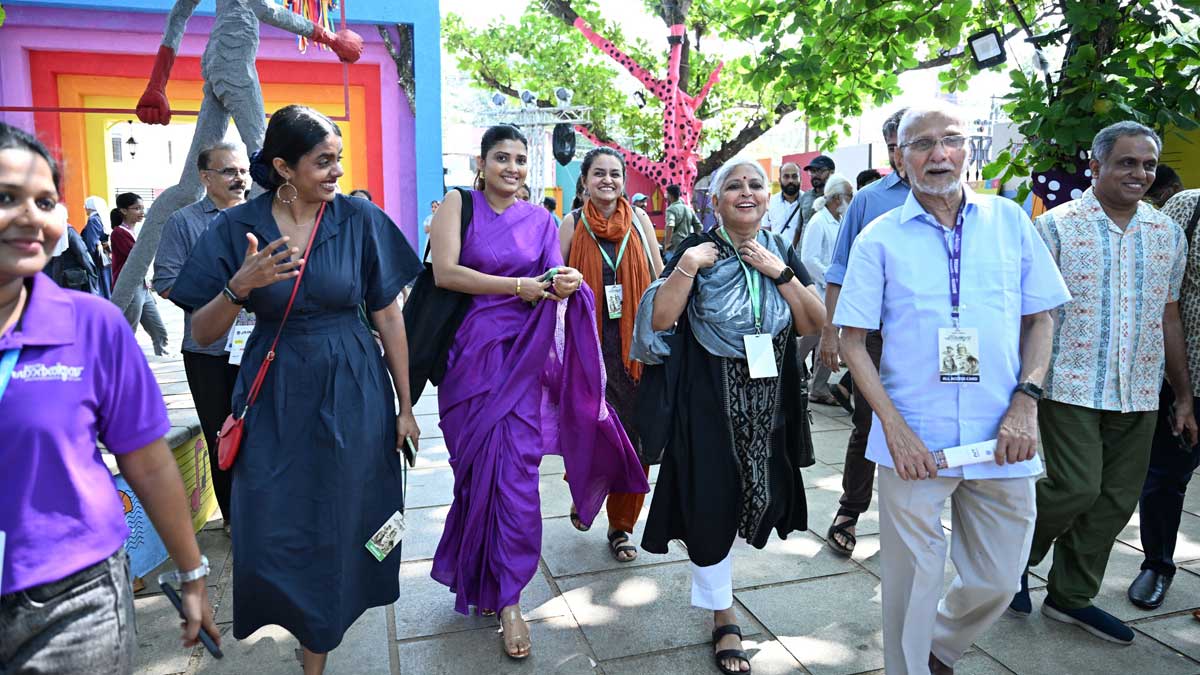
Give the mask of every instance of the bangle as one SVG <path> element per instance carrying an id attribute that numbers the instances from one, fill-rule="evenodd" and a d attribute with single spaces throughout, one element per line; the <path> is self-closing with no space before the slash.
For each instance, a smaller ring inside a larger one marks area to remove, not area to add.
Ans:
<path id="1" fill-rule="evenodd" d="M 517 277 L 516 282 L 516 288 L 515 295 L 520 295 L 521 287 L 521 283 L 522 279 Z"/>
<path id="2" fill-rule="evenodd" d="M 674 269 L 686 277 L 693 280 L 696 278 L 695 274 L 690 274 L 678 266 Z"/>
<path id="3" fill-rule="evenodd" d="M 177 570 L 160 574 L 158 578 L 158 583 L 186 583 L 198 580 L 207 576 L 209 572 L 209 560 L 202 554 L 200 566 L 193 570 L 182 572 Z"/>

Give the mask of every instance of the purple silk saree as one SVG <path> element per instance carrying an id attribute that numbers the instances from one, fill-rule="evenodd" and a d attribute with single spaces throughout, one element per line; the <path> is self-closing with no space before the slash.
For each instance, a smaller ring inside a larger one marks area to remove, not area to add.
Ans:
<path id="1" fill-rule="evenodd" d="M 456 611 L 466 614 L 471 606 L 496 611 L 519 602 L 521 592 L 536 571 L 542 541 L 538 466 L 544 454 L 562 455 L 573 500 L 582 521 L 590 525 L 608 493 L 648 493 L 649 488 L 637 457 L 621 425 L 604 399 L 605 373 L 594 321 L 594 297 L 586 284 L 565 302 L 541 301 L 534 309 L 515 295 L 476 295 L 451 347 L 446 376 L 439 390 L 439 411 L 454 477 L 454 497 L 430 575 L 456 593 Z M 460 254 L 460 264 L 489 275 L 533 278 L 563 263 L 555 224 L 548 211 L 520 200 L 498 216 L 479 192 L 472 192 L 474 215 Z"/>

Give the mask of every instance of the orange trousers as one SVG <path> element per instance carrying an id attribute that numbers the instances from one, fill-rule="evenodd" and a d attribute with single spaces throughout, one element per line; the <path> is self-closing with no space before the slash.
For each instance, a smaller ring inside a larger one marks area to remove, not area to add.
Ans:
<path id="1" fill-rule="evenodd" d="M 617 529 L 625 532 L 632 533 L 645 500 L 647 494 L 639 493 L 610 493 L 606 501 L 606 510 L 610 528 Z M 642 465 L 645 476 L 649 477 L 650 465 Z M 563 480 L 567 480 L 567 476 L 564 472 Z"/>

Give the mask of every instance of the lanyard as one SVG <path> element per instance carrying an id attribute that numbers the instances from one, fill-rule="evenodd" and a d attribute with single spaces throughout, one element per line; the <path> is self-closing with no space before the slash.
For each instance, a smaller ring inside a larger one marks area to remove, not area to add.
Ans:
<path id="1" fill-rule="evenodd" d="M 731 240 L 725 228 L 721 226 L 718 230 L 719 234 L 734 248 L 734 252 L 745 276 L 750 296 L 756 331 L 761 333 L 762 321 L 761 274 L 744 263 L 736 247 Z"/>
<path id="2" fill-rule="evenodd" d="M 11 349 L 5 351 L 0 359 L 0 400 L 2 400 L 19 357 L 21 349 L 19 347 Z"/>
<path id="3" fill-rule="evenodd" d="M 604 260 L 609 266 L 615 274 L 622 260 L 629 240 L 632 233 L 632 229 L 635 225 L 631 224 L 630 228 L 627 232 L 618 250 L 617 259 L 615 264 L 605 250 L 599 243 L 586 219 L 586 215 L 581 212 L 581 219 L 584 226 L 599 248 Z"/>
<path id="4" fill-rule="evenodd" d="M 955 328 L 959 327 L 960 315 L 962 243 L 963 215 L 966 201 L 964 196 L 956 216 L 956 222 L 948 239 L 946 232 L 942 232 L 942 238 L 947 250 L 949 262 L 949 277 L 951 312 L 952 321 Z"/>

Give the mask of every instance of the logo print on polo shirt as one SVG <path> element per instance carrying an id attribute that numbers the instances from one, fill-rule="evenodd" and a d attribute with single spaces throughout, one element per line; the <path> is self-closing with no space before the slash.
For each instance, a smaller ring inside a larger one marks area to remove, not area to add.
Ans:
<path id="1" fill-rule="evenodd" d="M 84 366 L 68 366 L 60 362 L 53 365 L 35 364 L 26 364 L 12 373 L 12 379 L 28 382 L 50 381 L 73 382 L 80 381 Z"/>

